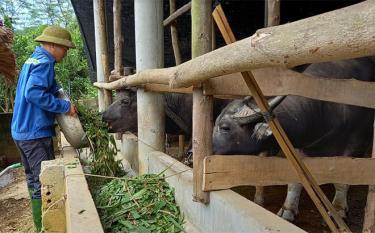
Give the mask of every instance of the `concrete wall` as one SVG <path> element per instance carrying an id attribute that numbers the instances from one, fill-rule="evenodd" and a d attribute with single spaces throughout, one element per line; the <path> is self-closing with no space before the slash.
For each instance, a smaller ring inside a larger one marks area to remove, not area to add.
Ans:
<path id="1" fill-rule="evenodd" d="M 186 222 L 184 226 L 185 230 L 190 233 L 225 233 L 230 232 L 241 233 L 272 232 L 284 232 L 293 233 L 306 232 L 301 229 L 263 208 L 259 206 L 231 190 L 214 191 L 210 193 L 210 203 L 206 205 L 192 201 L 193 195 L 193 176 L 192 169 L 176 160 L 164 153 L 155 151 L 148 154 L 148 171 L 151 173 L 159 173 L 165 170 L 165 175 L 169 184 L 174 187 L 176 200 L 181 209 L 184 214 Z M 137 172 L 135 162 L 144 163 L 137 160 L 137 136 L 129 134 L 124 134 L 121 141 L 116 139 L 117 147 L 122 149 L 117 157 L 126 160 L 126 164 Z"/>
<path id="2" fill-rule="evenodd" d="M 238 233 L 275 232 L 287 232 L 289 233 L 306 232 L 301 229 L 263 208 L 250 201 L 236 193 L 230 190 L 216 191 L 210 193 L 210 203 L 206 205 L 192 201 L 193 193 L 193 176 L 191 168 L 182 164 L 176 160 L 165 154 L 160 152 L 151 152 L 148 157 L 148 170 L 152 173 L 158 173 L 168 168 L 165 172 L 169 184 L 175 188 L 175 194 L 177 202 L 184 214 L 187 224 L 184 226 L 187 232 L 218 233 L 234 232 Z M 130 155 L 126 155 L 128 159 Z"/>

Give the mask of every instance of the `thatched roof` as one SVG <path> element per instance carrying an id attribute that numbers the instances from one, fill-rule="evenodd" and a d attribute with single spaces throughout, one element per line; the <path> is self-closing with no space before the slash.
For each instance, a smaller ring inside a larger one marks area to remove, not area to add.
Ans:
<path id="1" fill-rule="evenodd" d="M 16 58 L 14 53 L 11 48 L 12 46 L 11 47 L 13 40 L 13 34 L 11 30 L 5 27 L 0 27 L 0 77 L 4 77 L 7 82 L 14 83 L 17 74 L 16 65 Z"/>

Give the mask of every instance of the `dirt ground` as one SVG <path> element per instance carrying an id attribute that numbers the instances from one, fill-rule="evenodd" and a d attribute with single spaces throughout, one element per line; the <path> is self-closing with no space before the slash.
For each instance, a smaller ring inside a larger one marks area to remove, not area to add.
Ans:
<path id="1" fill-rule="evenodd" d="M 25 179 L 23 168 L 19 168 L 13 172 L 15 180 L 7 186 L 0 189 L 0 233 L 25 233 L 34 232 L 31 211 L 30 202 Z"/>
<path id="2" fill-rule="evenodd" d="M 299 214 L 294 224 L 310 233 L 326 233 L 330 232 L 328 227 L 322 225 L 322 218 L 309 197 L 307 193 L 304 190 L 301 195 Z M 352 232 L 357 233 L 361 232 L 363 223 L 364 209 L 366 204 L 367 192 L 367 186 L 351 186 L 349 190 L 348 197 L 349 213 L 348 211 L 346 222 L 352 231 Z M 276 214 L 284 202 L 286 194 L 286 186 L 265 187 L 265 208 Z M 253 200 L 255 189 L 251 187 L 239 187 L 232 189 L 249 199 Z M 333 185 L 323 185 L 322 188 L 329 199 L 332 200 L 334 195 L 334 189 Z"/>

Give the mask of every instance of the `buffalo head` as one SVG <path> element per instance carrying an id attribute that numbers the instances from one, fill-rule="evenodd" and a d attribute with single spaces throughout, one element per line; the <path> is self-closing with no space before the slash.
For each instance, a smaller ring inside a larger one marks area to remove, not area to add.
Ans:
<path id="1" fill-rule="evenodd" d="M 119 91 L 118 90 L 115 100 L 103 114 L 103 120 L 108 123 L 110 128 L 110 132 L 124 132 L 129 131 L 134 133 L 137 132 L 137 97 L 135 89 L 128 89 Z"/>
<path id="2" fill-rule="evenodd" d="M 213 154 L 258 154 L 264 151 L 268 151 L 270 146 L 274 143 L 274 139 L 272 136 L 272 132 L 265 121 L 260 110 L 249 96 L 241 100 L 235 100 L 228 105 L 222 112 L 216 120 L 213 132 Z M 284 96 L 278 96 L 269 100 L 269 104 L 272 110 L 279 105 L 284 98 Z"/>

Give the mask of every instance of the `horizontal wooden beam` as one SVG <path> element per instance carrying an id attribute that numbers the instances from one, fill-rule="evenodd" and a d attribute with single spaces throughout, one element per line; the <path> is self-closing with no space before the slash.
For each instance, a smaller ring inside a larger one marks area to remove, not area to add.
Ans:
<path id="1" fill-rule="evenodd" d="M 375 16 L 375 1 L 369 0 L 351 6 L 282 25 L 260 29 L 254 35 L 218 49 L 177 66 L 173 74 L 168 73 L 164 74 L 171 77 L 170 84 L 173 88 L 190 86 L 205 81 L 210 78 L 217 77 L 222 75 L 273 66 L 281 66 L 289 68 L 304 64 L 346 59 L 373 55 L 375 50 L 375 40 L 374 36 L 375 32 Z"/>
<path id="2" fill-rule="evenodd" d="M 172 23 L 174 21 L 179 17 L 191 9 L 191 2 L 189 2 L 177 10 L 163 21 L 163 26 L 165 27 Z"/>
<path id="3" fill-rule="evenodd" d="M 339 103 L 375 108 L 375 83 L 356 80 L 352 79 L 331 79 L 315 77 L 303 74 L 281 67 L 275 67 L 271 68 L 265 68 L 257 69 L 252 71 L 265 96 L 290 95 L 296 95 L 324 101 L 329 101 Z M 236 73 L 222 76 L 209 80 L 209 85 L 205 85 L 204 95 L 214 95 L 215 97 L 236 98 L 241 98 L 245 96 L 252 96 L 246 85 L 240 73 Z M 192 93 L 192 88 L 179 88 L 173 89 L 164 84 L 144 84 L 145 91 L 164 92 L 187 93 Z M 348 78 L 354 77 L 345 77 Z"/>
<path id="4" fill-rule="evenodd" d="M 173 89 L 168 86 L 170 85 L 156 84 L 146 84 L 143 86 L 145 91 L 161 92 L 165 92 L 180 93 L 191 94 L 192 92 L 192 87 L 186 88 L 179 88 Z"/>
<path id="5" fill-rule="evenodd" d="M 204 163 L 203 191 L 208 191 L 226 189 L 237 186 L 248 185 L 257 186 L 284 185 L 290 183 L 296 183 L 300 182 L 298 177 L 291 165 L 285 158 L 275 157 L 244 156 L 236 155 L 230 156 L 214 155 L 205 158 Z M 311 172 L 318 184 L 335 183 L 354 185 L 375 185 L 375 158 L 369 158 L 330 157 L 317 157 L 315 158 L 304 158 L 303 161 Z"/>
<path id="6" fill-rule="evenodd" d="M 168 84 L 173 88 L 187 87 L 208 80 L 208 79 L 241 71 L 246 71 L 268 67 L 293 67 L 304 64 L 347 59 L 373 55 L 375 50 L 375 33 L 374 20 L 375 5 L 374 1 L 365 1 L 360 3 L 341 9 L 283 25 L 258 30 L 253 36 L 223 47 L 174 67 L 145 70 L 134 75 L 122 76 L 120 80 L 109 83 L 94 83 L 95 87 L 113 90 L 126 86 L 135 86 L 149 83 Z M 360 21 L 361 28 L 357 26 Z"/>
<path id="7" fill-rule="evenodd" d="M 372 108 L 375 108 L 375 83 L 362 81 L 351 79 L 331 79 L 315 77 L 303 74 L 281 67 L 266 68 L 251 70 L 265 96 L 287 95 L 295 95 L 320 100 L 360 106 Z M 251 95 L 240 73 L 236 73 L 218 77 L 210 80 L 210 85 L 207 85 L 205 92 L 206 95 L 237 97 L 238 98 Z M 355 78 L 353 77 L 344 77 L 347 78 Z"/>

